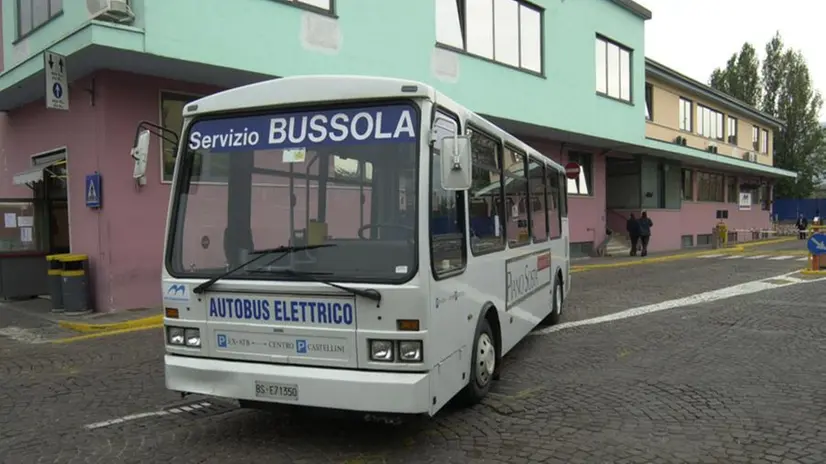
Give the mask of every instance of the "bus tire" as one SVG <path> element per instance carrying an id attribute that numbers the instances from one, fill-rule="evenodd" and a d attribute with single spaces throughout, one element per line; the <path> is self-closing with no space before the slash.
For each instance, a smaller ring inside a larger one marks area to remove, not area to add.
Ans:
<path id="1" fill-rule="evenodd" d="M 558 276 L 556 276 L 552 293 L 552 304 L 550 313 L 543 322 L 546 325 L 550 326 L 559 323 L 561 316 L 563 300 L 563 290 L 562 283 Z"/>
<path id="2" fill-rule="evenodd" d="M 474 338 L 471 362 L 470 378 L 468 384 L 465 388 L 464 397 L 468 404 L 475 404 L 480 402 L 488 393 L 496 371 L 498 358 L 496 340 L 492 329 L 487 319 L 483 319 L 478 328 Z"/>

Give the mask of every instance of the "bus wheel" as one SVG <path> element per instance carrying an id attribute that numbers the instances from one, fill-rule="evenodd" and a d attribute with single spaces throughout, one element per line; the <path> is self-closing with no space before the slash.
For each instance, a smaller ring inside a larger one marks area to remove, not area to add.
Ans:
<path id="1" fill-rule="evenodd" d="M 493 332 L 488 321 L 484 319 L 475 336 L 471 361 L 471 377 L 465 391 L 466 400 L 471 404 L 479 403 L 487 394 L 489 390 L 496 370 L 497 352 L 497 348 L 494 339 Z"/>
<path id="2" fill-rule="evenodd" d="M 560 321 L 563 301 L 563 291 L 562 284 L 559 278 L 557 277 L 554 284 L 552 293 L 551 312 L 542 323 L 549 326 L 557 324 Z"/>

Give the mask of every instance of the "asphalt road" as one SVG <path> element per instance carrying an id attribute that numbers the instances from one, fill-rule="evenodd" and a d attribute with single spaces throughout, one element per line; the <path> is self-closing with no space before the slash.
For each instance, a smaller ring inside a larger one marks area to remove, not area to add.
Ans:
<path id="1" fill-rule="evenodd" d="M 502 377 L 485 403 L 469 409 L 450 406 L 434 418 L 410 420 L 398 426 L 366 422 L 360 416 L 319 411 L 249 411 L 230 402 L 200 397 L 181 398 L 165 390 L 161 360 L 163 337 L 156 329 L 62 345 L 32 344 L 0 335 L 0 463 L 90 462 L 147 463 L 170 461 L 185 463 L 265 462 L 280 463 L 354 463 L 483 462 L 516 464 L 532 462 L 571 463 L 745 462 L 826 463 L 826 396 L 822 393 L 826 371 L 826 285 L 825 281 L 790 285 L 691 305 L 674 307 L 644 315 L 530 336 L 506 358 Z M 562 322 L 571 323 L 781 275 L 802 268 L 799 243 L 752 250 L 737 257 L 694 258 L 664 263 L 577 272 Z M 38 323 L 0 309 L 0 327 L 24 327 Z M 131 415 L 141 415 L 119 423 L 99 423 Z"/>

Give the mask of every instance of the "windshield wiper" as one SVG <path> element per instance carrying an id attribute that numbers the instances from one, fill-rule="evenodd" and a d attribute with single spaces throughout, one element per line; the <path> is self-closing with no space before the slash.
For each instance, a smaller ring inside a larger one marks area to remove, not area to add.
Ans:
<path id="1" fill-rule="evenodd" d="M 318 248 L 336 246 L 336 244 L 318 244 L 316 245 L 294 246 L 283 246 L 269 249 L 257 250 L 251 252 L 258 255 L 244 262 L 238 266 L 214 277 L 193 288 L 192 293 L 199 294 L 204 292 L 209 288 L 217 281 L 224 278 L 266 256 L 276 253 L 285 253 L 267 264 L 271 264 L 294 252 Z"/>
<path id="2" fill-rule="evenodd" d="M 361 296 L 376 301 L 378 307 L 379 307 L 383 296 L 375 289 L 361 289 L 344 286 L 316 277 L 319 275 L 329 275 L 329 273 L 319 273 L 295 271 L 291 269 L 280 269 L 272 271 L 273 275 L 279 273 L 289 275 L 293 277 L 305 278 L 309 280 L 325 284 L 332 287 L 345 291 L 353 295 Z"/>

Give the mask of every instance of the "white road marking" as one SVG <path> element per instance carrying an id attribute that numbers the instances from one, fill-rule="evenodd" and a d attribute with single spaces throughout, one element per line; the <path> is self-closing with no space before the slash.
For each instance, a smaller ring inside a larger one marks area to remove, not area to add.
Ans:
<path id="1" fill-rule="evenodd" d="M 757 259 L 764 258 L 770 255 L 757 255 L 755 256 L 750 256 L 745 258 L 748 259 Z"/>
<path id="2" fill-rule="evenodd" d="M 791 277 L 799 271 L 789 273 L 707 292 L 697 294 L 686 297 L 638 307 L 599 317 L 583 320 L 563 323 L 532 332 L 531 335 L 544 335 L 575 327 L 600 324 L 661 311 L 671 309 L 711 302 L 754 293 L 766 290 L 807 283 L 824 281 L 826 277 L 817 279 L 807 280 Z"/>
<path id="3" fill-rule="evenodd" d="M 18 342 L 33 344 L 40 344 L 48 342 L 42 336 L 33 330 L 12 326 L 0 328 L 0 335 L 11 339 Z"/>
<path id="4" fill-rule="evenodd" d="M 800 258 L 795 261 L 805 262 L 803 261 L 807 261 L 810 259 L 807 257 L 802 257 L 804 258 Z"/>
<path id="5" fill-rule="evenodd" d="M 703 259 L 720 257 L 722 256 L 726 256 L 723 254 L 709 254 L 711 255 L 707 255 L 699 256 L 699 258 Z"/>
<path id="6" fill-rule="evenodd" d="M 210 406 L 210 402 L 202 402 L 197 404 L 193 404 L 188 406 L 182 406 L 179 408 L 173 408 L 166 410 L 153 411 L 128 415 L 104 421 L 84 425 L 84 429 L 91 430 L 102 428 L 127 422 L 152 417 L 160 417 L 192 410 Z"/>
<path id="7" fill-rule="evenodd" d="M 742 257 L 741 255 L 731 255 L 723 259 L 729 260 L 734 259 L 738 259 Z"/>
<path id="8" fill-rule="evenodd" d="M 781 256 L 777 256 L 769 258 L 769 260 L 785 260 L 789 259 L 794 258 L 794 256 L 782 255 Z"/>

